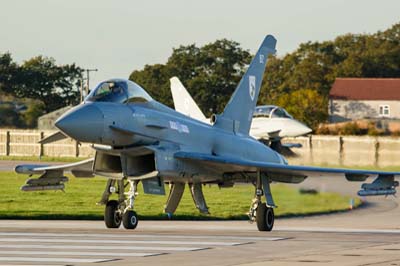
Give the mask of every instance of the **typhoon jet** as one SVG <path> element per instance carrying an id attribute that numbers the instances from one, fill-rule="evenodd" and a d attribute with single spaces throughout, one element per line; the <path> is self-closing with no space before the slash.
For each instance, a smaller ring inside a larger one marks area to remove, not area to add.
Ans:
<path id="1" fill-rule="evenodd" d="M 265 105 L 261 106 L 256 106 L 253 116 L 249 135 L 264 143 L 280 153 L 286 155 L 294 155 L 290 148 L 300 148 L 302 144 L 296 143 L 282 143 L 281 140 L 288 137 L 297 137 L 306 135 L 312 132 L 310 128 L 292 117 L 286 110 L 278 106 L 272 105 Z M 206 123 L 210 123 L 210 121 L 204 114 L 189 93 L 180 80 L 176 77 L 172 77 L 170 80 L 170 88 L 176 110 L 192 118 L 194 118 Z"/>
<path id="2" fill-rule="evenodd" d="M 250 136 L 249 132 L 268 56 L 275 53 L 276 39 L 269 34 L 264 40 L 225 108 L 223 112 L 212 116 L 212 124 L 208 124 L 184 115 L 156 101 L 139 85 L 129 80 L 113 79 L 100 83 L 87 97 L 84 103 L 72 109 L 57 120 L 56 125 L 64 134 L 80 142 L 91 142 L 96 152 L 94 158 L 72 164 L 52 166 L 32 165 L 21 165 L 16 167 L 16 172 L 32 175 L 37 174 L 41 177 L 28 179 L 22 190 L 29 191 L 63 188 L 67 179 L 64 175 L 64 171 L 70 171 L 75 177 L 92 177 L 96 175 L 108 178 L 107 183 L 100 202 L 105 204 L 104 220 L 107 228 L 118 228 L 121 224 L 128 229 L 134 229 L 138 224 L 138 218 L 134 208 L 139 183 L 143 184 L 144 192 L 150 194 L 165 194 L 165 183 L 171 184 L 167 205 L 172 210 L 176 208 L 186 183 L 190 185 L 195 201 L 200 205 L 205 205 L 201 184 L 216 184 L 222 187 L 228 187 L 237 182 L 252 182 L 255 187 L 254 197 L 248 214 L 251 221 L 255 221 L 260 231 L 269 231 L 273 229 L 275 204 L 270 187 L 271 182 L 300 183 L 308 177 L 328 176 L 334 178 L 344 177 L 349 181 L 365 181 L 369 176 L 376 179 L 371 183 L 364 183 L 358 193 L 362 196 L 373 195 L 395 195 L 398 182 L 394 179 L 399 176 L 400 172 L 389 172 L 343 169 L 288 165 L 287 160 L 280 154 Z M 112 193 L 117 194 L 117 200 L 109 200 Z"/>

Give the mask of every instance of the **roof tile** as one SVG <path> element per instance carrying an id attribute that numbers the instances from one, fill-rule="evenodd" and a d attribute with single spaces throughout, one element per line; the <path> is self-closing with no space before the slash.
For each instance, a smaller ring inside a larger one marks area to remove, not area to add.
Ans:
<path id="1" fill-rule="evenodd" d="M 331 89 L 329 96 L 330 99 L 355 100 L 400 100 L 400 78 L 336 78 L 336 79 Z"/>

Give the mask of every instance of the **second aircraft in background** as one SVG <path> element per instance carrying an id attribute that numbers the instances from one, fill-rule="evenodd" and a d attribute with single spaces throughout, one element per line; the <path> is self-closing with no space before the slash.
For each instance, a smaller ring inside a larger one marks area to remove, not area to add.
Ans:
<path id="1" fill-rule="evenodd" d="M 295 147 L 301 147 L 301 144 L 291 143 L 281 143 L 281 138 L 303 136 L 312 132 L 311 129 L 302 123 L 295 119 L 282 108 L 274 105 L 265 105 L 263 106 L 257 106 L 254 113 L 250 131 L 250 135 L 268 145 L 273 149 L 281 153 L 285 153 L 287 156 L 291 154 L 290 148 Z M 175 109 L 175 110 L 183 114 L 196 119 L 205 123 L 210 123 L 210 119 L 207 119 L 201 110 L 181 82 L 177 77 L 170 78 L 171 88 Z"/>

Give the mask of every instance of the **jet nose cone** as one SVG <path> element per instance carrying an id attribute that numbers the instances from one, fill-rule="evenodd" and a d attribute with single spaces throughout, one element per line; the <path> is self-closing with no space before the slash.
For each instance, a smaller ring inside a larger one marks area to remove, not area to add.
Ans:
<path id="1" fill-rule="evenodd" d="M 100 142 L 104 128 L 104 118 L 103 114 L 99 108 L 92 104 L 84 104 L 74 108 L 62 116 L 55 122 L 55 126 L 61 130 L 64 133 L 72 138 L 82 142 L 93 142 L 91 143 Z"/>
<path id="2" fill-rule="evenodd" d="M 293 136 L 303 136 L 308 134 L 312 132 L 312 129 L 308 127 L 304 124 L 298 121 L 296 121 L 296 123 L 294 127 L 293 128 Z"/>
<path id="3" fill-rule="evenodd" d="M 285 124 L 282 129 L 282 135 L 286 137 L 294 137 L 303 136 L 308 134 L 312 132 L 312 129 L 311 129 L 304 124 L 294 119 L 290 119 L 292 120 L 287 120 Z"/>
<path id="4" fill-rule="evenodd" d="M 301 124 L 301 128 L 300 131 L 302 134 L 300 135 L 306 135 L 312 132 L 312 129 L 307 126 L 303 124 Z"/>

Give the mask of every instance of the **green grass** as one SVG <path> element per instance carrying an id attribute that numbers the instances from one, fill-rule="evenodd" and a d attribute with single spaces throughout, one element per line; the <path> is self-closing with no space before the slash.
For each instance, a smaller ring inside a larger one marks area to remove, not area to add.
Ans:
<path id="1" fill-rule="evenodd" d="M 0 156 L 0 160 L 20 161 L 29 161 L 48 162 L 76 162 L 81 161 L 88 158 L 76 157 L 57 157 L 41 156 L 43 157 L 35 156 Z"/>
<path id="2" fill-rule="evenodd" d="M 104 206 L 96 206 L 105 187 L 106 179 L 99 177 L 91 179 L 81 179 L 70 177 L 70 181 L 66 185 L 66 192 L 57 191 L 35 192 L 23 192 L 18 190 L 28 177 L 24 175 L 18 175 L 12 172 L 0 172 L 0 219 L 102 219 Z M 173 219 L 247 219 L 246 215 L 254 192 L 253 186 L 240 184 L 232 188 L 220 189 L 216 186 L 204 186 L 204 192 L 211 215 L 200 215 L 193 203 L 189 192 L 186 188 L 182 201 Z M 306 215 L 310 214 L 342 211 L 348 208 L 350 198 L 331 193 L 321 193 L 316 195 L 306 194 L 300 194 L 298 190 L 284 185 L 279 184 L 271 186 L 276 204 L 280 207 L 276 209 L 277 216 Z M 142 187 L 140 184 L 138 197 L 135 203 L 135 209 L 142 219 L 166 219 L 163 209 L 167 196 L 147 195 L 143 193 Z M 357 198 L 356 205 L 361 204 Z"/>

